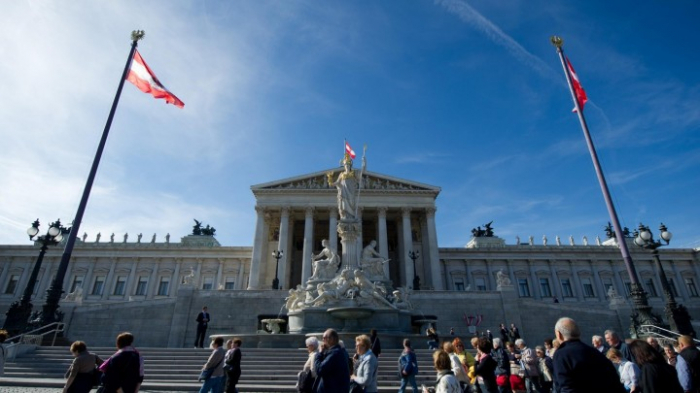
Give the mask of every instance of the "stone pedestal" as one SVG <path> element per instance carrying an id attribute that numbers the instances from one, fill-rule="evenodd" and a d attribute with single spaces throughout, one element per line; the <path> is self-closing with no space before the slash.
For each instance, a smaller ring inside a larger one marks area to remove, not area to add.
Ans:
<path id="1" fill-rule="evenodd" d="M 358 241 L 358 236 L 360 232 L 360 220 L 354 220 L 350 221 L 346 220 L 342 220 L 338 223 L 337 230 L 341 238 L 342 252 L 341 260 L 343 269 L 349 268 L 355 270 L 359 265 L 359 256 L 358 251 L 360 248 L 357 243 Z"/>
<path id="2" fill-rule="evenodd" d="M 518 295 L 513 285 L 507 285 L 503 284 L 498 286 L 498 290 L 501 294 L 502 304 L 505 320 L 504 322 L 507 326 L 512 323 L 519 327 L 522 327 L 522 321 L 520 315 L 521 311 L 518 299 Z"/>
<path id="3" fill-rule="evenodd" d="M 491 237 L 475 237 L 471 238 L 469 242 L 465 246 L 465 248 L 505 248 L 505 240 L 495 236 Z"/>
<path id="4" fill-rule="evenodd" d="M 219 247 L 221 246 L 214 236 L 200 235 L 189 235 L 181 238 L 181 245 L 185 247 Z"/>

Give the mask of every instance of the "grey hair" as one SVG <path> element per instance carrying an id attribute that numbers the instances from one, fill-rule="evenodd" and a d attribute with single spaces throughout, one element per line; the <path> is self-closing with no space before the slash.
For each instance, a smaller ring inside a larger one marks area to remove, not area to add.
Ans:
<path id="1" fill-rule="evenodd" d="M 578 326 L 572 318 L 566 317 L 561 317 L 555 325 L 555 331 L 560 332 L 565 340 L 574 339 L 579 339 L 581 335 L 580 330 Z"/>
<path id="2" fill-rule="evenodd" d="M 501 347 L 502 341 L 500 338 L 494 338 L 492 341 L 493 347 L 496 348 Z"/>
<path id="3" fill-rule="evenodd" d="M 537 351 L 540 351 L 545 352 L 545 348 L 543 346 L 539 345 L 535 347 L 536 352 Z"/>
<path id="4" fill-rule="evenodd" d="M 618 334 L 613 330 L 609 330 L 611 329 L 607 330 L 604 333 L 605 336 L 610 335 L 611 335 L 611 337 L 617 338 L 619 340 L 620 338 Z"/>
<path id="5" fill-rule="evenodd" d="M 313 350 L 317 350 L 319 346 L 319 342 L 317 338 L 315 337 L 310 337 L 305 340 L 305 343 L 307 347 L 309 346 L 313 347 Z"/>
<path id="6" fill-rule="evenodd" d="M 516 339 L 514 344 L 518 347 L 522 345 L 526 345 L 525 341 L 523 339 L 519 338 L 520 339 Z"/>
<path id="7" fill-rule="evenodd" d="M 604 338 L 599 335 L 593 335 L 592 337 L 592 341 L 600 342 L 602 343 Z"/>

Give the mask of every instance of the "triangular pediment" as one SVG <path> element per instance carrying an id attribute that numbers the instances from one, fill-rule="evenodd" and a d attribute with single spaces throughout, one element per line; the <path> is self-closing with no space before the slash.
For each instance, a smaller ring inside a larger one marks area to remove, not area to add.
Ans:
<path id="1" fill-rule="evenodd" d="M 318 190 L 335 190 L 335 187 L 328 185 L 328 175 L 331 174 L 331 178 L 335 179 L 339 173 L 344 168 L 334 168 L 327 170 L 274 181 L 251 186 L 251 188 L 254 193 L 267 190 L 303 190 L 307 191 Z M 437 194 L 441 191 L 440 187 L 394 177 L 370 171 L 365 171 L 362 177 L 363 181 L 362 188 L 367 192 L 375 191 L 389 192 L 393 191 L 400 192 L 428 192 Z"/>

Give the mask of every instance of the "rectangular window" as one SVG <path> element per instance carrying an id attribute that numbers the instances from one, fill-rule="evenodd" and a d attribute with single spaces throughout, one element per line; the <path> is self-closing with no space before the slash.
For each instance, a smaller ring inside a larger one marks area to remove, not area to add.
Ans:
<path id="1" fill-rule="evenodd" d="M 224 289 L 227 290 L 234 290 L 235 288 L 235 282 L 231 279 L 227 278 L 226 280 Z"/>
<path id="2" fill-rule="evenodd" d="M 614 287 L 611 279 L 606 278 L 606 279 L 601 280 L 603 281 L 603 285 L 605 292 L 607 298 L 607 295 L 610 291 L 610 289 L 614 289 Z"/>
<path id="3" fill-rule="evenodd" d="M 650 297 L 657 297 L 658 295 L 652 278 L 649 278 L 645 280 L 645 285 L 648 293 Z"/>
<path id="4" fill-rule="evenodd" d="M 675 284 L 673 280 L 674 279 L 668 279 L 669 288 L 674 296 L 675 297 L 679 297 Z"/>
<path id="5" fill-rule="evenodd" d="M 14 294 L 15 291 L 17 287 L 19 279 L 19 275 L 12 275 L 9 280 L 4 293 L 7 294 Z"/>
<path id="6" fill-rule="evenodd" d="M 686 285 L 691 297 L 697 297 L 699 296 L 698 291 L 695 284 L 693 279 L 691 278 L 685 278 Z"/>
<path id="7" fill-rule="evenodd" d="M 71 293 L 75 292 L 75 291 L 78 287 L 82 287 L 83 281 L 83 276 L 75 276 L 69 292 Z"/>
<path id="8" fill-rule="evenodd" d="M 484 278 L 476 278 L 475 280 L 476 290 L 482 291 L 486 291 L 486 287 L 485 280 Z"/>
<path id="9" fill-rule="evenodd" d="M 523 278 L 522 279 L 518 279 L 518 281 L 519 293 L 520 297 L 531 297 L 530 292 L 528 284 L 527 279 Z"/>
<path id="10" fill-rule="evenodd" d="M 584 297 L 595 297 L 593 286 L 590 279 L 584 277 L 581 281 L 583 292 Z"/>
<path id="11" fill-rule="evenodd" d="M 566 278 L 567 279 L 562 279 L 561 282 L 563 297 L 570 297 L 568 298 L 574 297 L 574 295 L 571 284 L 570 279 Z"/>
<path id="12" fill-rule="evenodd" d="M 552 296 L 548 278 L 540 278 L 540 282 L 541 292 L 542 297 L 552 297 Z"/>
<path id="13" fill-rule="evenodd" d="M 126 293 L 125 292 L 126 277 L 122 276 L 118 276 L 116 281 L 113 293 L 115 295 L 122 296 Z"/>
<path id="14" fill-rule="evenodd" d="M 104 286 L 105 278 L 104 276 L 97 276 L 95 279 L 91 295 L 102 295 L 103 290 Z"/>
<path id="15" fill-rule="evenodd" d="M 142 276 L 141 275 L 138 279 L 135 295 L 138 296 L 145 296 L 146 294 L 147 287 L 148 281 L 146 277 Z"/>
<path id="16" fill-rule="evenodd" d="M 202 287 L 203 290 L 212 290 L 213 288 L 213 277 L 204 277 Z"/>
<path id="17" fill-rule="evenodd" d="M 454 284 L 455 288 L 455 290 L 460 291 L 464 291 L 464 282 L 461 280 L 455 280 Z"/>
<path id="18" fill-rule="evenodd" d="M 158 296 L 168 296 L 169 280 L 171 280 L 167 277 L 162 277 L 159 283 L 158 292 Z"/>

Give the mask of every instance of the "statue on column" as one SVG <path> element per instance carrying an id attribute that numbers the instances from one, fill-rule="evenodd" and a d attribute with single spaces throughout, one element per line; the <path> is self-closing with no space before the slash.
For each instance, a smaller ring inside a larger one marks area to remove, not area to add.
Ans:
<path id="1" fill-rule="evenodd" d="M 360 266 L 365 274 L 372 279 L 384 279 L 384 273 L 383 264 L 389 261 L 384 259 L 376 250 L 376 241 L 372 240 L 363 250 L 360 262 Z"/>
<path id="2" fill-rule="evenodd" d="M 340 258 L 329 246 L 327 238 L 322 240 L 323 250 L 317 255 L 312 255 L 311 259 L 313 264 L 313 273 L 309 280 L 315 280 L 332 279 L 340 266 Z"/>
<path id="3" fill-rule="evenodd" d="M 329 185 L 337 187 L 338 192 L 337 198 L 338 200 L 338 208 L 341 220 L 351 221 L 357 219 L 357 200 L 359 185 L 359 175 L 356 171 L 352 169 L 352 158 L 346 153 L 342 162 L 341 162 L 344 167 L 344 171 L 340 173 L 335 181 L 332 181 L 333 172 L 327 174 Z"/>

